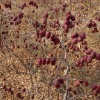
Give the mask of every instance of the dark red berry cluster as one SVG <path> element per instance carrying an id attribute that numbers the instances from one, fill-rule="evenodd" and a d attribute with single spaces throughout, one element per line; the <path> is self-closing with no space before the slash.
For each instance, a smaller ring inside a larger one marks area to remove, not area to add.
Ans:
<path id="1" fill-rule="evenodd" d="M 25 98 L 20 94 L 22 93 L 18 93 L 16 94 L 17 98 L 21 99 Z"/>
<path id="2" fill-rule="evenodd" d="M 26 92 L 26 88 L 22 88 L 22 90 L 21 91 L 16 93 L 16 97 L 19 99 L 23 100 L 25 96 L 22 94 Z M 14 91 L 11 87 L 7 87 L 7 85 L 3 85 L 4 92 L 5 91 L 9 93 L 11 94 L 9 95 L 15 95 Z M 32 94 L 31 97 L 31 99 L 34 99 L 34 94 Z"/>
<path id="3" fill-rule="evenodd" d="M 86 49 L 88 50 L 85 50 L 86 55 L 85 55 L 82 57 L 76 62 L 75 63 L 76 66 L 80 68 L 85 65 L 83 64 L 86 63 L 88 64 L 91 63 L 93 59 L 100 60 L 100 53 L 96 53 L 96 52 L 90 49 Z"/>
<path id="4" fill-rule="evenodd" d="M 72 44 L 76 44 L 81 41 L 83 41 L 86 37 L 85 33 L 83 32 L 82 32 L 79 34 L 76 32 L 71 35 L 72 40 Z"/>
<path id="5" fill-rule="evenodd" d="M 40 23 L 38 21 L 34 21 L 33 25 L 35 29 L 36 28 L 40 27 Z"/>
<path id="6" fill-rule="evenodd" d="M 83 32 L 82 31 L 79 35 L 77 32 L 73 32 L 75 33 L 72 33 L 71 37 L 71 41 L 67 43 L 69 44 L 67 44 L 70 50 L 71 49 L 73 51 L 78 51 L 79 49 L 78 45 L 76 44 L 79 43 L 83 45 L 85 45 L 86 34 Z"/>
<path id="7" fill-rule="evenodd" d="M 22 9 L 23 9 L 27 6 L 26 3 L 24 3 L 19 7 Z"/>
<path id="8" fill-rule="evenodd" d="M 72 92 L 75 96 L 77 93 L 77 92 L 74 88 L 73 90 L 71 86 L 70 85 L 67 89 L 68 92 Z"/>
<path id="9" fill-rule="evenodd" d="M 57 89 L 60 88 L 61 85 L 64 84 L 64 79 L 63 78 L 59 78 L 54 81 L 54 85 Z"/>
<path id="10" fill-rule="evenodd" d="M 11 2 L 8 2 L 4 3 L 5 8 L 10 8 L 11 10 Z"/>
<path id="11" fill-rule="evenodd" d="M 97 17 L 94 19 L 100 22 L 100 17 Z"/>
<path id="12" fill-rule="evenodd" d="M 33 1 L 29 1 L 29 5 L 36 7 L 37 10 L 38 6 L 37 3 Z"/>
<path id="13" fill-rule="evenodd" d="M 73 21 L 75 21 L 75 16 L 70 13 L 72 12 L 67 12 L 66 14 L 66 18 L 64 22 L 63 27 L 64 30 L 67 34 L 69 31 L 69 29 L 74 27 L 74 25 Z"/>
<path id="14" fill-rule="evenodd" d="M 3 89 L 7 92 L 9 92 L 12 96 L 14 92 L 11 88 L 9 88 L 5 85 L 3 85 Z"/>
<path id="15" fill-rule="evenodd" d="M 50 41 L 52 41 L 54 45 L 58 44 L 60 41 L 58 37 L 50 32 L 48 32 L 44 30 L 41 30 L 37 32 L 37 36 L 41 38 L 44 37 L 48 39 L 50 39 Z"/>
<path id="16" fill-rule="evenodd" d="M 77 88 L 83 85 L 87 87 L 91 88 L 91 91 L 94 96 L 96 96 L 100 94 L 100 85 L 98 84 L 99 85 L 93 84 L 91 85 L 88 81 L 84 80 L 76 80 L 75 83 L 75 87 L 77 87 Z M 72 87 L 70 85 L 67 89 L 68 92 L 73 92 L 75 95 L 77 93 L 76 90 L 72 90 Z"/>
<path id="17" fill-rule="evenodd" d="M 60 26 L 59 20 L 54 20 L 53 23 L 50 23 L 50 27 L 51 27 L 57 30 L 61 27 Z"/>
<path id="18" fill-rule="evenodd" d="M 19 25 L 21 22 L 22 17 L 23 19 L 24 13 L 21 12 L 17 15 L 19 16 L 15 16 L 12 18 L 12 22 L 9 24 L 12 24 Z"/>
<path id="19" fill-rule="evenodd" d="M 90 21 L 87 25 L 88 28 L 93 28 L 92 31 L 92 33 L 98 32 L 97 25 L 95 21 L 90 20 Z"/>
<path id="20" fill-rule="evenodd" d="M 91 88 L 93 95 L 98 96 L 96 95 L 100 94 L 100 85 L 93 84 L 91 87 Z"/>
<path id="21" fill-rule="evenodd" d="M 88 86 L 90 84 L 85 80 L 78 80 L 75 82 L 75 86 L 78 87 L 82 84 L 85 86 Z"/>
<path id="22" fill-rule="evenodd" d="M 37 61 L 37 63 L 39 66 L 47 64 L 48 66 L 48 64 L 55 65 L 56 63 L 56 58 L 38 58 Z"/>
<path id="23" fill-rule="evenodd" d="M 64 1 L 61 5 L 61 10 L 64 11 L 65 11 L 65 10 L 67 6 L 67 5 Z"/>
<path id="24" fill-rule="evenodd" d="M 33 50 L 37 50 L 38 48 L 38 46 L 33 46 Z"/>
<path id="25" fill-rule="evenodd" d="M 59 11 L 62 10 L 60 11 L 65 11 L 67 6 L 68 5 L 64 2 L 60 2 L 60 5 L 57 7 L 53 8 L 53 11 L 58 14 Z"/>

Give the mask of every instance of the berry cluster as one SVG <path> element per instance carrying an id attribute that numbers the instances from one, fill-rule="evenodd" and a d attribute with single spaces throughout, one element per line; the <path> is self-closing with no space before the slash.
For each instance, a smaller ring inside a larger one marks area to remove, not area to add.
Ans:
<path id="1" fill-rule="evenodd" d="M 42 38 L 43 37 L 44 37 L 51 40 L 54 44 L 55 45 L 59 43 L 60 42 L 59 38 L 50 32 L 46 32 L 45 30 L 41 30 L 37 32 L 37 36 Z"/>
<path id="2" fill-rule="evenodd" d="M 61 85 L 65 83 L 64 82 L 63 78 L 59 78 L 54 81 L 54 85 L 57 89 L 60 88 Z"/>
<path id="3" fill-rule="evenodd" d="M 100 17 L 97 17 L 94 19 L 100 22 Z"/>
<path id="4" fill-rule="evenodd" d="M 92 94 L 96 96 L 99 94 L 100 94 L 100 85 L 93 84 L 91 85 L 88 81 L 84 80 L 76 80 L 75 83 L 75 87 L 77 87 L 77 88 L 83 85 L 87 87 L 90 87 L 91 89 Z M 77 91 L 76 90 L 72 90 L 72 87 L 70 85 L 67 90 L 69 91 L 67 92 L 74 92 L 72 93 L 77 94 Z"/>
<path id="5" fill-rule="evenodd" d="M 61 10 L 61 11 L 65 11 L 65 10 L 67 6 L 68 5 L 64 2 L 62 2 L 61 1 L 60 6 L 54 8 L 53 11 L 57 13 Z"/>
<path id="6" fill-rule="evenodd" d="M 98 32 L 97 25 L 95 22 L 95 21 L 90 20 L 90 21 L 87 25 L 88 28 L 93 28 L 92 33 Z"/>
<path id="7" fill-rule="evenodd" d="M 72 40 L 72 44 L 74 44 L 74 45 L 81 41 L 83 41 L 86 37 L 85 33 L 83 32 L 82 32 L 79 34 L 76 32 L 71 35 Z"/>
<path id="8" fill-rule="evenodd" d="M 37 63 L 39 66 L 47 64 L 47 65 L 51 63 L 51 65 L 55 65 L 56 63 L 56 58 L 38 58 L 37 61 Z"/>
<path id="9" fill-rule="evenodd" d="M 26 92 L 26 88 L 23 88 L 21 91 L 16 94 L 16 97 L 19 99 L 23 100 L 25 96 L 22 94 Z M 7 85 L 3 85 L 4 92 L 5 91 L 9 93 L 11 94 L 9 95 L 15 95 L 14 92 L 14 91 L 11 87 L 7 87 Z M 31 99 L 34 99 L 34 94 L 32 94 L 31 97 Z"/>
<path id="10" fill-rule="evenodd" d="M 65 10 L 67 6 L 67 4 L 66 3 L 62 3 L 61 6 L 61 10 L 64 11 L 65 11 Z"/>
<path id="11" fill-rule="evenodd" d="M 7 2 L 4 4 L 5 8 L 10 8 L 11 10 L 11 2 Z"/>
<path id="12" fill-rule="evenodd" d="M 64 22 L 63 27 L 64 30 L 67 34 L 69 31 L 69 29 L 74 27 L 74 25 L 73 21 L 75 21 L 75 16 L 72 15 L 71 12 L 67 12 L 66 14 L 66 18 Z"/>
<path id="13" fill-rule="evenodd" d="M 11 24 L 18 25 L 22 22 L 21 21 L 22 17 L 23 19 L 24 13 L 21 12 L 17 15 L 19 16 L 15 16 L 11 18 L 12 20 L 10 24 L 13 25 Z"/>
<path id="14" fill-rule="evenodd" d="M 93 84 L 91 87 L 91 88 L 93 95 L 98 96 L 96 95 L 100 94 L 100 85 Z"/>
<path id="15" fill-rule="evenodd" d="M 96 53 L 96 52 L 90 49 L 86 49 L 88 50 L 85 50 L 86 55 L 85 55 L 82 57 L 76 62 L 75 63 L 76 66 L 80 68 L 85 64 L 83 63 L 87 63 L 87 64 L 91 63 L 93 59 L 100 60 L 100 53 Z"/>
<path id="16" fill-rule="evenodd" d="M 59 29 L 61 25 L 60 26 L 59 20 L 54 20 L 53 23 L 50 23 L 50 27 L 55 28 L 57 31 Z"/>
<path id="17" fill-rule="evenodd" d="M 24 9 L 26 7 L 26 3 L 24 3 L 19 7 L 22 9 Z"/>
<path id="18" fill-rule="evenodd" d="M 83 44 L 81 45 L 85 44 L 85 41 L 84 41 L 86 38 L 86 34 L 83 32 L 82 31 L 79 35 L 77 32 L 73 32 L 75 33 L 72 33 L 71 37 L 71 41 L 67 43 L 67 44 L 70 50 L 71 49 L 73 51 L 78 51 L 79 49 L 78 45 L 76 44 L 78 43 Z"/>
<path id="19" fill-rule="evenodd" d="M 36 7 L 37 10 L 38 6 L 37 3 L 33 1 L 29 1 L 29 5 Z"/>

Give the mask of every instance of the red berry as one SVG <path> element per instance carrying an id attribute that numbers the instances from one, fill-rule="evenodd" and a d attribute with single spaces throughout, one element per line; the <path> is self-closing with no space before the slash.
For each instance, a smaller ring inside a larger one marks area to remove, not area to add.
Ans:
<path id="1" fill-rule="evenodd" d="M 97 25 L 93 20 L 92 25 L 94 27 L 98 26 Z"/>
<path id="2" fill-rule="evenodd" d="M 67 4 L 66 3 L 62 3 L 63 8 L 64 7 L 67 7 Z"/>
<path id="3" fill-rule="evenodd" d="M 82 68 L 83 64 L 81 62 L 78 67 L 81 68 Z"/>
<path id="4" fill-rule="evenodd" d="M 83 39 L 87 38 L 86 37 L 85 33 L 83 32 L 78 35 Z"/>
<path id="5" fill-rule="evenodd" d="M 95 90 L 97 87 L 98 86 L 94 84 L 93 86 L 92 84 L 92 90 Z"/>
<path id="6" fill-rule="evenodd" d="M 60 88 L 61 84 L 56 80 L 54 83 L 54 85 L 57 89 Z"/>
<path id="7" fill-rule="evenodd" d="M 67 25 L 68 25 L 68 28 L 73 28 L 74 26 L 72 22 L 70 20 Z"/>
<path id="8" fill-rule="evenodd" d="M 34 93 L 31 97 L 31 99 L 34 99 Z"/>
<path id="9" fill-rule="evenodd" d="M 98 95 L 97 90 L 94 90 L 93 93 L 93 95 L 97 96 Z"/>
<path id="10" fill-rule="evenodd" d="M 42 65 L 42 59 L 40 58 L 38 58 L 37 63 L 39 66 Z"/>
<path id="11" fill-rule="evenodd" d="M 56 45 L 57 44 L 60 42 L 59 38 L 55 38 L 54 44 Z"/>
<path id="12" fill-rule="evenodd" d="M 16 21 L 18 18 L 16 15 L 13 19 L 13 21 Z"/>
<path id="13" fill-rule="evenodd" d="M 5 4 L 5 8 L 10 8 L 11 10 L 11 4 L 12 3 L 8 2 L 6 3 Z"/>
<path id="14" fill-rule="evenodd" d="M 51 34 L 50 32 L 46 32 L 45 38 L 46 37 L 48 40 L 50 38 Z"/>
<path id="15" fill-rule="evenodd" d="M 56 61 L 56 59 L 54 58 L 52 59 L 51 60 L 51 64 L 54 65 L 55 65 Z"/>
<path id="16" fill-rule="evenodd" d="M 96 55 L 96 59 L 99 60 L 100 60 L 100 53 L 97 53 Z"/>
<path id="17" fill-rule="evenodd" d="M 85 50 L 86 55 L 87 54 L 91 54 L 92 50 L 90 49 L 86 49 L 88 50 Z"/>
<path id="18" fill-rule="evenodd" d="M 75 86 L 78 87 L 80 86 L 80 82 L 78 81 L 76 81 Z"/>
<path id="19" fill-rule="evenodd" d="M 73 44 L 77 44 L 78 40 L 78 38 L 74 38 L 72 41 Z"/>
<path id="20" fill-rule="evenodd" d="M 84 85 L 87 86 L 88 86 L 88 82 L 86 81 L 84 81 Z"/>
<path id="21" fill-rule="evenodd" d="M 46 58 L 43 58 L 42 60 L 42 64 L 45 65 L 46 63 Z"/>
<path id="22" fill-rule="evenodd" d="M 24 3 L 23 6 L 26 7 L 26 3 Z"/>
<path id="23" fill-rule="evenodd" d="M 88 48 L 86 44 L 84 46 L 85 51 L 86 50 L 88 49 Z"/>
<path id="24" fill-rule="evenodd" d="M 92 51 L 90 55 L 91 55 L 92 58 L 95 58 L 96 56 L 96 52 Z"/>
<path id="25" fill-rule="evenodd" d="M 76 63 L 75 61 L 75 65 L 78 67 L 80 64 L 80 62 L 78 60 Z"/>
<path id="26" fill-rule="evenodd" d="M 100 17 L 99 16 L 98 21 L 100 21 Z"/>
<path id="27" fill-rule="evenodd" d="M 83 64 L 84 62 L 84 58 L 82 58 L 78 61 L 81 61 L 79 62 Z"/>
<path id="28" fill-rule="evenodd" d="M 61 78 L 60 77 L 57 81 L 62 84 L 64 84 L 64 80 Z"/>
<path id="29" fill-rule="evenodd" d="M 49 64 L 51 60 L 52 59 L 48 58 L 46 60 L 46 64 Z"/>
<path id="30" fill-rule="evenodd" d="M 50 36 L 50 40 L 53 41 L 55 40 L 55 35 L 51 34 Z"/>
<path id="31" fill-rule="evenodd" d="M 87 63 L 87 57 L 89 56 L 84 56 L 83 58 L 85 63 L 86 61 Z"/>
<path id="32" fill-rule="evenodd" d="M 67 12 L 66 15 L 67 16 L 69 14 L 71 14 L 71 12 Z"/>
<path id="33" fill-rule="evenodd" d="M 22 19 L 24 14 L 22 12 L 21 13 L 20 12 L 18 16 L 21 20 L 21 17 Z"/>
<path id="34" fill-rule="evenodd" d="M 68 21 L 70 20 L 66 19 L 65 18 L 64 25 L 66 25 L 70 22 Z"/>
<path id="35" fill-rule="evenodd" d="M 78 37 L 78 42 L 82 41 L 84 40 L 80 37 Z"/>
<path id="36" fill-rule="evenodd" d="M 40 31 L 39 34 L 40 37 L 45 37 L 46 32 L 44 31 Z"/>
<path id="37" fill-rule="evenodd" d="M 70 17 L 72 21 L 75 21 L 75 16 L 71 15 L 71 17 Z"/>
<path id="38" fill-rule="evenodd" d="M 92 58 L 89 54 L 89 56 L 87 56 L 87 63 L 91 63 L 92 62 Z"/>
<path id="39" fill-rule="evenodd" d="M 21 91 L 25 92 L 27 90 L 25 88 Z"/>
<path id="40" fill-rule="evenodd" d="M 64 30 L 67 34 L 69 30 L 68 25 L 64 25 Z"/>
<path id="41" fill-rule="evenodd" d="M 71 87 L 69 86 L 67 89 L 67 91 L 71 91 Z"/>
<path id="42" fill-rule="evenodd" d="M 97 32 L 98 32 L 98 31 L 97 27 L 94 27 L 94 31 Z"/>
<path id="43" fill-rule="evenodd" d="M 29 5 L 33 5 L 34 3 L 34 1 L 29 1 Z"/>
<path id="44" fill-rule="evenodd" d="M 100 85 L 97 85 L 97 89 L 100 90 Z"/>
<path id="45" fill-rule="evenodd" d="M 73 92 L 76 96 L 77 93 L 76 90 L 73 90 Z"/>
<path id="46" fill-rule="evenodd" d="M 86 25 L 88 26 L 86 27 L 91 28 L 92 27 L 92 23 L 90 23 Z"/>
<path id="47" fill-rule="evenodd" d="M 84 81 L 83 80 L 79 80 L 80 84 L 84 83 Z"/>
<path id="48" fill-rule="evenodd" d="M 78 33 L 76 32 L 72 34 L 71 37 L 71 38 L 75 38 L 78 37 Z"/>

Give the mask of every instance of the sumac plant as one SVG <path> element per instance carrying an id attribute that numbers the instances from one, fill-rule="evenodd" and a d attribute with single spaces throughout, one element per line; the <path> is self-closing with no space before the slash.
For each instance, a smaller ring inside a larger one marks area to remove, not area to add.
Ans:
<path id="1" fill-rule="evenodd" d="M 100 10 L 98 6 L 99 0 L 57 0 L 0 0 L 0 100 L 100 100 L 100 14 Z"/>

